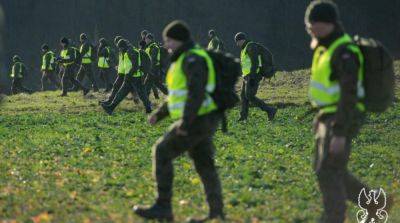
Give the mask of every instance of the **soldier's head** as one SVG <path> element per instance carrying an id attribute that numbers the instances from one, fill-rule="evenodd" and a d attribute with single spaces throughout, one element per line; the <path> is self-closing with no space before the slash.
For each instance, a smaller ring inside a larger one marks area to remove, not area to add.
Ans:
<path id="1" fill-rule="evenodd" d="M 114 39 L 114 43 L 117 47 L 118 46 L 118 42 L 122 39 L 123 39 L 123 37 L 119 35 L 117 35 Z"/>
<path id="2" fill-rule="evenodd" d="M 63 37 L 60 39 L 60 43 L 63 48 L 64 48 L 68 47 L 69 43 L 69 39 L 65 38 L 67 37 Z"/>
<path id="3" fill-rule="evenodd" d="M 142 33 L 139 35 L 141 35 L 141 39 L 144 40 L 147 35 L 149 32 L 150 31 L 144 30 L 140 32 Z"/>
<path id="4" fill-rule="evenodd" d="M 166 26 L 163 32 L 163 38 L 165 43 L 165 47 L 169 49 L 170 51 L 174 52 L 177 50 L 185 43 L 192 41 L 191 34 L 188 26 L 185 22 L 176 20 L 176 21 L 171 22 L 170 24 Z"/>
<path id="5" fill-rule="evenodd" d="M 148 44 L 154 41 L 154 35 L 150 33 L 148 33 L 145 38 L 144 41 L 145 39 L 146 44 Z"/>
<path id="6" fill-rule="evenodd" d="M 100 38 L 99 43 L 101 44 L 99 45 L 106 46 L 107 44 L 107 40 L 104 38 Z"/>
<path id="7" fill-rule="evenodd" d="M 21 61 L 21 59 L 18 55 L 14 55 L 12 59 L 14 63 L 17 62 Z"/>
<path id="8" fill-rule="evenodd" d="M 87 41 L 87 35 L 85 33 L 81 33 L 83 34 L 80 34 L 80 42 L 83 43 Z"/>
<path id="9" fill-rule="evenodd" d="M 125 39 L 121 39 L 119 40 L 117 45 L 120 52 L 127 52 L 128 47 L 128 43 Z"/>
<path id="10" fill-rule="evenodd" d="M 240 32 L 236 34 L 234 38 L 235 40 L 235 42 L 238 47 L 242 47 L 247 40 L 247 35 L 245 34 L 246 33 Z"/>
<path id="11" fill-rule="evenodd" d="M 334 30 L 336 26 L 340 24 L 340 17 L 337 5 L 333 2 L 329 0 L 315 0 L 311 2 L 306 11 L 305 18 L 306 29 L 310 36 L 314 38 L 319 39 L 329 36 Z"/>
<path id="12" fill-rule="evenodd" d="M 211 39 L 216 36 L 216 33 L 214 29 L 210 29 L 208 33 L 208 37 Z"/>
<path id="13" fill-rule="evenodd" d="M 49 50 L 49 46 L 47 44 L 43 44 L 41 48 L 42 50 L 42 52 L 47 52 Z"/>

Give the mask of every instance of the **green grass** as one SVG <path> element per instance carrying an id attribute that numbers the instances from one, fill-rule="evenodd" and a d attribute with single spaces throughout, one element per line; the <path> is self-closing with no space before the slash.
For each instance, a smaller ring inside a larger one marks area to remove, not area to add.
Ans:
<path id="1" fill-rule="evenodd" d="M 143 222 L 134 216 L 131 209 L 134 204 L 151 204 L 155 196 L 154 181 L 152 177 L 151 148 L 156 139 L 164 133 L 171 121 L 164 121 L 155 128 L 147 125 L 143 107 L 134 105 L 131 101 L 125 100 L 112 117 L 105 115 L 96 103 L 105 95 L 93 94 L 85 98 L 78 93 L 73 93 L 67 98 L 56 97 L 61 92 L 48 92 L 29 95 L 24 94 L 4 98 L 0 113 L 0 222 L 32 222 Z M 262 85 L 259 96 L 280 108 L 276 121 L 269 123 L 265 114 L 252 107 L 249 120 L 245 124 L 237 123 L 238 107 L 229 114 L 229 134 L 217 133 L 215 140 L 218 149 L 216 159 L 223 185 L 224 199 L 229 222 L 315 222 L 322 211 L 320 195 L 312 169 L 313 147 L 313 136 L 311 130 L 312 116 L 307 117 L 302 121 L 296 119 L 308 110 L 307 96 L 308 70 L 289 73 L 278 73 L 277 78 Z M 374 187 L 380 187 L 400 199 L 400 118 L 400 109 L 397 105 L 382 115 L 371 115 L 359 136 L 355 141 L 349 168 L 361 179 Z M 181 157 L 175 163 L 174 199 L 173 204 L 177 222 L 182 222 L 189 216 L 198 216 L 208 213 L 200 181 L 188 157 Z M 390 215 L 389 222 L 400 222 L 399 202 Z M 356 207 L 349 204 L 348 222 L 355 222 Z M 400 73 L 400 63 L 397 63 L 397 73 Z M 396 95 L 400 99 L 400 89 Z"/>

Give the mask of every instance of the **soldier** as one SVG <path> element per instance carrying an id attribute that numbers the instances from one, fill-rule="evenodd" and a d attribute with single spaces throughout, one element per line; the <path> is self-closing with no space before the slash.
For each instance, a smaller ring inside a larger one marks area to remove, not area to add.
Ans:
<path id="1" fill-rule="evenodd" d="M 14 55 L 16 56 L 13 56 L 13 63 L 12 70 L 10 76 L 12 79 L 12 83 L 11 90 L 12 94 L 16 94 L 19 92 L 25 92 L 30 94 L 34 92 L 33 91 L 23 86 L 22 83 L 23 79 L 26 75 L 26 68 L 21 59 L 18 55 Z"/>
<path id="2" fill-rule="evenodd" d="M 309 93 L 311 102 L 319 111 L 314 121 L 314 128 L 316 132 L 316 150 L 315 169 L 323 200 L 324 212 L 320 222 L 327 223 L 340 223 L 345 221 L 346 205 L 346 199 L 358 205 L 358 196 L 363 188 L 369 191 L 368 187 L 357 179 L 348 171 L 347 166 L 351 149 L 351 142 L 358 133 L 364 119 L 365 106 L 363 102 L 364 90 L 362 82 L 364 75 L 362 64 L 364 59 L 359 47 L 352 43 L 352 39 L 344 30 L 339 15 L 337 6 L 333 2 L 316 0 L 310 4 L 306 12 L 305 21 L 307 30 L 312 38 L 311 47 L 314 51 L 314 57 L 311 72 L 311 79 Z"/>
<path id="3" fill-rule="evenodd" d="M 158 88 L 163 94 L 167 95 L 168 91 L 166 87 L 164 86 L 161 71 L 161 50 L 159 45 L 154 41 L 154 37 L 152 33 L 148 33 L 145 39 L 146 45 L 146 53 L 150 56 L 151 60 L 151 70 L 147 78 L 146 79 L 146 92 L 148 96 L 150 94 L 150 90 L 153 90 L 153 94 L 157 100 L 159 98 L 158 93 Z"/>
<path id="4" fill-rule="evenodd" d="M 80 40 L 81 44 L 79 52 L 80 52 L 80 56 L 79 60 L 81 64 L 77 74 L 77 78 L 80 82 L 81 81 L 83 80 L 85 76 L 89 79 L 92 85 L 93 90 L 97 93 L 98 89 L 92 69 L 92 60 L 93 48 L 91 44 L 89 42 L 85 33 L 80 34 Z"/>
<path id="5" fill-rule="evenodd" d="M 105 105 L 109 105 L 113 100 L 118 91 L 121 87 L 124 79 L 124 70 L 123 61 L 122 56 L 123 58 L 122 52 L 119 52 L 118 56 L 119 60 L 117 66 L 116 65 L 117 74 L 117 78 L 116 78 L 112 87 L 111 93 L 108 98 L 107 100 L 100 101 L 99 103 L 100 105 L 104 104 Z M 115 48 L 116 46 L 118 49 L 118 42 L 122 39 L 124 39 L 120 36 L 116 36 L 114 39 Z"/>
<path id="6" fill-rule="evenodd" d="M 60 54 L 60 57 L 56 59 L 62 66 L 62 93 L 60 96 L 65 97 L 63 96 L 67 96 L 67 81 L 71 82 L 75 88 L 84 90 L 83 91 L 83 95 L 86 95 L 89 91 L 89 89 L 85 88 L 79 81 L 74 78 L 74 67 L 76 59 L 74 50 L 70 47 L 69 46 L 69 40 L 65 37 L 60 40 L 61 47 L 62 45 L 62 50 Z"/>
<path id="7" fill-rule="evenodd" d="M 224 219 L 221 185 L 215 165 L 214 158 L 215 147 L 212 139 L 222 115 L 217 110 L 217 106 L 210 94 L 215 90 L 216 79 L 213 62 L 205 50 L 197 47 L 192 40 L 190 32 L 186 24 L 179 21 L 174 21 L 165 28 L 163 35 L 166 46 L 173 51 L 172 64 L 167 75 L 167 84 L 169 92 L 168 99 L 149 119 L 149 124 L 154 125 L 168 115 L 177 120 L 166 134 L 156 142 L 153 148 L 153 166 L 156 179 L 158 196 L 154 205 L 149 208 L 134 206 L 135 213 L 143 218 L 172 221 L 173 217 L 171 202 L 172 194 L 173 168 L 173 160 L 187 151 L 194 162 L 196 170 L 200 176 L 204 186 L 210 210 L 208 217 L 200 220 L 194 219 L 190 222 L 202 222 L 213 219 Z"/>
<path id="8" fill-rule="evenodd" d="M 245 33 L 240 32 L 235 35 L 235 41 L 237 46 L 241 48 L 241 64 L 242 68 L 243 82 L 241 92 L 241 99 L 242 103 L 239 121 L 247 120 L 248 117 L 249 105 L 251 103 L 257 106 L 263 111 L 268 113 L 268 118 L 271 122 L 276 115 L 277 109 L 269 106 L 263 101 L 256 96 L 262 76 L 261 77 L 260 70 L 262 65 L 260 64 L 261 52 L 261 45 L 257 43 L 249 41 Z"/>
<path id="9" fill-rule="evenodd" d="M 43 51 L 42 60 L 42 64 L 41 69 L 42 73 L 41 84 L 41 90 L 43 91 L 45 90 L 44 85 L 45 81 L 47 80 L 54 84 L 58 88 L 60 88 L 60 85 L 56 77 L 54 72 L 55 68 L 55 54 L 53 51 L 49 50 L 49 46 L 47 44 L 43 44 L 42 47 L 42 53 Z"/>
<path id="10" fill-rule="evenodd" d="M 105 38 L 101 38 L 99 41 L 100 43 L 98 49 L 98 63 L 99 75 L 102 79 L 105 85 L 105 92 L 109 92 L 111 90 L 112 86 L 110 79 L 113 77 L 112 66 L 111 62 L 112 54 L 111 49 L 107 42 Z"/>
<path id="11" fill-rule="evenodd" d="M 101 105 L 106 112 L 111 115 L 116 107 L 130 92 L 133 93 L 137 92 L 140 99 L 143 103 L 145 107 L 147 113 L 151 113 L 151 104 L 145 92 L 142 79 L 144 74 L 141 68 L 141 59 L 139 50 L 130 47 L 127 41 L 121 38 L 118 43 L 118 47 L 120 51 L 119 62 L 119 67 L 124 67 L 120 70 L 124 76 L 124 80 L 122 85 L 115 96 L 112 102 L 109 104 L 102 103 Z"/>
<path id="12" fill-rule="evenodd" d="M 208 33 L 208 36 L 210 40 L 208 46 L 208 50 L 220 51 L 224 51 L 224 46 L 223 42 L 216 34 L 215 30 L 211 29 Z"/>

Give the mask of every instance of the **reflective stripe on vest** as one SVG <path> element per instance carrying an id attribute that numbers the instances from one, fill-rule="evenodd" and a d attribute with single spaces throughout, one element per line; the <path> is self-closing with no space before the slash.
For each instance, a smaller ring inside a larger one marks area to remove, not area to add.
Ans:
<path id="1" fill-rule="evenodd" d="M 252 65 L 250 57 L 247 52 L 247 48 L 249 45 L 250 44 L 255 44 L 255 42 L 248 42 L 244 48 L 241 52 L 241 59 L 242 75 L 243 77 L 249 75 L 251 71 L 251 67 Z M 259 65 L 256 72 L 258 73 L 259 72 L 261 67 L 262 67 L 262 60 L 261 55 L 258 55 L 258 59 Z"/>
<path id="2" fill-rule="evenodd" d="M 188 91 L 187 82 L 186 76 L 183 70 L 183 62 L 186 57 L 190 54 L 195 54 L 205 59 L 208 69 L 208 79 L 206 89 L 205 98 L 198 112 L 198 115 L 204 115 L 216 110 L 217 106 L 210 94 L 215 90 L 216 84 L 216 74 L 212 59 L 210 57 L 204 49 L 198 48 L 194 48 L 182 54 L 170 67 L 168 71 L 166 79 L 168 90 L 168 98 L 167 100 L 169 112 L 171 117 L 175 119 L 178 119 L 182 117 L 187 98 Z"/>
<path id="3" fill-rule="evenodd" d="M 22 75 L 23 64 L 21 62 L 17 62 L 13 65 L 12 70 L 12 71 L 10 75 L 11 78 L 18 77 L 16 78 L 20 78 L 24 77 Z M 17 70 L 17 65 L 19 65 L 19 69 L 17 72 L 16 68 Z"/>
<path id="4" fill-rule="evenodd" d="M 105 47 L 105 48 L 107 52 L 108 56 L 106 57 L 103 56 L 98 58 L 98 67 L 101 68 L 108 68 L 110 67 L 109 63 L 110 53 L 110 49 L 109 47 Z"/>
<path id="5" fill-rule="evenodd" d="M 60 57 L 65 60 L 68 60 L 72 58 L 68 55 L 68 49 L 63 49 L 60 54 Z M 64 66 L 68 66 L 74 63 L 75 62 L 70 62 L 66 63 L 63 63 Z"/>
<path id="6" fill-rule="evenodd" d="M 311 76 L 309 92 L 310 101 L 314 107 L 320 108 L 320 113 L 326 114 L 329 113 L 333 113 L 337 111 L 337 104 L 340 99 L 340 86 L 338 80 L 331 80 L 332 69 L 331 66 L 331 61 L 336 49 L 342 45 L 352 43 L 352 38 L 347 34 L 338 39 L 327 48 L 323 46 L 319 46 L 314 53 L 313 62 L 311 70 Z M 359 48 L 355 45 L 348 45 L 347 48 L 357 55 L 360 62 L 360 66 L 358 74 L 357 95 L 359 99 L 363 99 L 365 97 L 365 93 L 363 85 L 364 72 L 363 68 L 364 64 L 364 58 Z M 365 105 L 361 102 L 357 102 L 356 107 L 361 111 L 365 111 Z"/>
<path id="7" fill-rule="evenodd" d="M 43 70 L 47 70 L 46 69 L 50 71 L 54 70 L 53 66 L 54 66 L 55 59 L 55 55 L 54 52 L 50 51 L 49 51 L 45 53 L 42 58 L 42 65 L 41 69 Z M 50 59 L 49 63 L 51 64 L 45 64 L 47 63 L 46 58 L 49 54 L 50 55 Z"/>
<path id="8" fill-rule="evenodd" d="M 147 47 L 145 51 L 146 51 L 146 52 L 152 60 L 150 53 L 151 49 L 151 48 L 156 47 L 157 51 L 157 62 L 156 60 L 155 65 L 160 65 L 161 55 L 160 48 L 157 44 L 157 43 L 154 42 L 152 43 Z"/>
<path id="9" fill-rule="evenodd" d="M 92 52 L 92 48 L 89 44 L 89 48 L 85 55 L 83 55 L 82 60 L 82 64 L 90 64 L 92 62 L 91 59 Z M 80 48 L 80 52 L 82 55 L 83 47 L 84 46 L 83 44 Z"/>

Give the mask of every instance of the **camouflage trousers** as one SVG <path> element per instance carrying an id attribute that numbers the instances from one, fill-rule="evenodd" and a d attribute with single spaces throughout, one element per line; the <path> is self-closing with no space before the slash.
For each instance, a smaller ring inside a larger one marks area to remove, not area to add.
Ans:
<path id="1" fill-rule="evenodd" d="M 354 136 L 347 136 L 344 152 L 339 155 L 333 155 L 328 152 L 333 134 L 332 124 L 332 118 L 325 118 L 327 119 L 317 120 L 315 124 L 316 154 L 314 166 L 323 200 L 324 212 L 320 222 L 325 223 L 340 223 L 345 221 L 346 209 L 346 199 L 358 205 L 358 196 L 361 190 L 364 188 L 369 191 L 368 187 L 357 179 L 348 171 L 347 166 L 351 150 L 351 141 L 358 131 L 359 127 L 354 130 Z"/>
<path id="2" fill-rule="evenodd" d="M 76 78 L 79 82 L 82 82 L 85 76 L 88 78 L 91 83 L 93 89 L 96 91 L 98 90 L 98 88 L 92 69 L 92 64 L 81 64 L 81 66 L 79 68 Z"/>
<path id="3" fill-rule="evenodd" d="M 153 148 L 153 167 L 154 173 L 157 183 L 158 196 L 157 203 L 161 205 L 170 205 L 172 196 L 173 170 L 173 160 L 186 152 L 187 152 L 194 163 L 195 168 L 200 177 L 203 184 L 210 210 L 213 213 L 222 213 L 223 203 L 220 180 L 216 168 L 214 158 L 215 147 L 212 138 L 218 126 L 219 121 L 222 116 L 218 113 L 212 113 L 207 115 L 198 117 L 194 121 L 188 128 L 188 136 L 181 136 L 176 134 L 176 130 L 180 123 L 179 121 L 173 124 L 165 135 L 159 139 Z"/>

